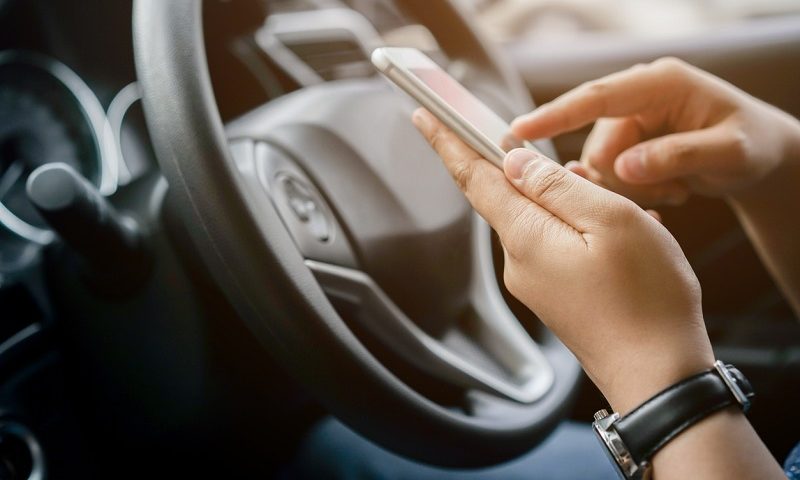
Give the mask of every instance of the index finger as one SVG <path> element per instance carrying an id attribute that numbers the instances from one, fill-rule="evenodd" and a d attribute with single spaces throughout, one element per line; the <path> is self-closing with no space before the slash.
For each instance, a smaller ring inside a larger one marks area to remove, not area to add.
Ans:
<path id="1" fill-rule="evenodd" d="M 414 123 L 441 158 L 457 184 L 475 210 L 503 237 L 509 232 L 512 224 L 524 213 L 533 213 L 537 215 L 553 216 L 551 213 L 528 199 L 507 181 L 504 173 L 468 146 L 423 107 L 414 112 L 413 119 Z"/>
<path id="2" fill-rule="evenodd" d="M 512 133 L 520 138 L 534 139 L 551 137 L 580 128 L 604 117 L 618 117 L 632 115 L 649 109 L 660 99 L 670 93 L 674 60 L 661 60 L 649 65 L 639 65 L 581 85 L 531 112 L 512 121 Z"/>

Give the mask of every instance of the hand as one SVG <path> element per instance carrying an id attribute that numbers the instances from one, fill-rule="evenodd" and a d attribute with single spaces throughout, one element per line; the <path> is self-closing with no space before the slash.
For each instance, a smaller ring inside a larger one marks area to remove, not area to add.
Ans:
<path id="1" fill-rule="evenodd" d="M 531 150 L 515 149 L 505 158 L 505 173 L 482 158 L 424 109 L 414 113 L 414 123 L 444 160 L 445 164 L 475 209 L 497 231 L 505 251 L 504 281 L 509 291 L 535 313 L 569 347 L 615 409 L 624 412 L 685 377 L 711 367 L 713 356 L 702 318 L 699 283 L 675 240 L 662 225 L 626 198 L 597 186 Z"/>
<path id="2" fill-rule="evenodd" d="M 585 84 L 513 122 L 512 131 L 518 137 L 531 139 L 551 137 L 597 121 L 584 147 L 580 164 L 570 164 L 570 169 L 643 205 L 680 204 L 692 193 L 713 196 L 737 196 L 759 186 L 766 177 L 778 174 L 783 161 L 800 158 L 800 127 L 795 119 L 777 109 L 750 96 L 724 81 L 678 60 L 667 58 L 605 77 Z"/>

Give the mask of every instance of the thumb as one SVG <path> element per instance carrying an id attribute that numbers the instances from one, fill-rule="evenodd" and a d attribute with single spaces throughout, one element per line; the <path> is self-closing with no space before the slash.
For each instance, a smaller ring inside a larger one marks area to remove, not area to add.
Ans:
<path id="1" fill-rule="evenodd" d="M 736 152 L 735 138 L 716 128 L 711 128 L 682 133 L 671 134 L 641 143 L 622 153 L 615 161 L 614 170 L 617 176 L 625 182 L 633 184 L 652 184 L 706 172 L 715 167 L 721 159 L 730 159 Z"/>
<path id="2" fill-rule="evenodd" d="M 534 151 L 521 148 L 510 151 L 504 161 L 504 170 L 509 181 L 526 197 L 581 233 L 598 224 L 598 217 L 611 210 L 612 206 L 622 198 L 574 173 L 548 158 Z"/>

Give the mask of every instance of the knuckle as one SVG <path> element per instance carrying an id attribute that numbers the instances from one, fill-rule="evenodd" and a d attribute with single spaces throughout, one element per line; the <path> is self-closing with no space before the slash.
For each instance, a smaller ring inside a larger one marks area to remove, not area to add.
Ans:
<path id="1" fill-rule="evenodd" d="M 662 99 L 672 99 L 672 101 L 678 101 L 685 98 L 688 92 L 687 86 L 695 82 L 697 76 L 694 67 L 679 58 L 673 57 L 662 57 L 651 64 L 654 69 L 654 73 L 660 78 L 664 88 L 667 92 Z"/>
<path id="2" fill-rule="evenodd" d="M 696 160 L 700 152 L 700 148 L 694 143 L 681 142 L 673 144 L 672 149 L 672 155 L 673 167 L 682 162 L 690 162 Z"/>
<path id="3" fill-rule="evenodd" d="M 608 83 L 603 79 L 598 79 L 600 80 L 595 80 L 585 83 L 583 87 L 586 93 L 590 95 L 598 97 L 602 97 L 608 93 L 609 87 Z"/>
<path id="4" fill-rule="evenodd" d="M 699 148 L 696 144 L 684 142 L 669 142 L 664 145 L 662 154 L 667 167 L 676 167 L 682 163 L 689 162 L 697 158 L 699 152 Z"/>
<path id="5" fill-rule="evenodd" d="M 673 88 L 677 88 L 689 79 L 691 70 L 691 66 L 684 61 L 675 57 L 662 57 L 651 64 L 658 75 L 664 79 L 668 87 Z"/>
<path id="6" fill-rule="evenodd" d="M 608 80 L 604 78 L 584 83 L 581 87 L 583 95 L 591 99 L 590 108 L 594 111 L 590 112 L 592 116 L 599 117 L 603 116 L 604 112 L 608 112 L 608 98 L 611 93 L 612 88 Z"/>
<path id="7" fill-rule="evenodd" d="M 463 191 L 468 191 L 474 177 L 474 170 L 473 162 L 462 160 L 458 160 L 451 168 L 451 174 L 458 187 Z"/>
<path id="8" fill-rule="evenodd" d="M 539 169 L 531 169 L 536 172 L 526 179 L 529 189 L 534 196 L 538 198 L 546 198 L 554 200 L 565 193 L 568 188 L 567 182 L 565 182 L 568 172 L 564 169 L 559 167 L 554 164 L 550 164 L 548 160 L 540 159 L 535 162 L 541 162 Z"/>
<path id="9" fill-rule="evenodd" d="M 430 134 L 429 141 L 430 145 L 438 152 L 442 152 L 444 148 L 446 140 L 445 133 L 442 128 L 438 127 Z"/>
<path id="10" fill-rule="evenodd" d="M 688 65 L 682 60 L 676 57 L 670 56 L 666 56 L 655 60 L 652 64 L 653 67 L 663 72 L 668 73 L 679 74 L 686 71 Z"/>
<path id="11" fill-rule="evenodd" d="M 638 222 L 641 217 L 642 209 L 631 201 L 626 200 L 616 203 L 606 210 L 608 213 L 608 219 L 612 224 L 624 227 L 630 226 Z"/>

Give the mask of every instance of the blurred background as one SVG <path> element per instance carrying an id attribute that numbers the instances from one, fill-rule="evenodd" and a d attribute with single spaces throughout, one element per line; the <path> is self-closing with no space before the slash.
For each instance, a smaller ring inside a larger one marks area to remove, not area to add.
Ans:
<path id="1" fill-rule="evenodd" d="M 459 0 L 466 6 L 476 11 L 478 20 L 492 38 L 499 41 L 527 39 L 543 42 L 584 41 L 587 35 L 622 36 L 630 39 L 676 37 L 701 33 L 709 29 L 733 25 L 755 19 L 800 13 L 800 2 L 793 0 Z"/>
<path id="2" fill-rule="evenodd" d="M 529 39 L 544 42 L 580 41 L 587 35 L 622 36 L 630 38 L 678 37 L 702 32 L 708 29 L 734 25 L 752 20 L 800 13 L 800 2 L 793 0 L 456 0 L 475 14 L 475 18 L 492 40 L 504 42 L 522 39 Z M 402 18 L 389 3 L 379 0 L 281 0 L 273 10 L 294 11 L 321 7 L 337 7 L 347 3 L 367 15 L 380 30 L 389 29 Z"/>

